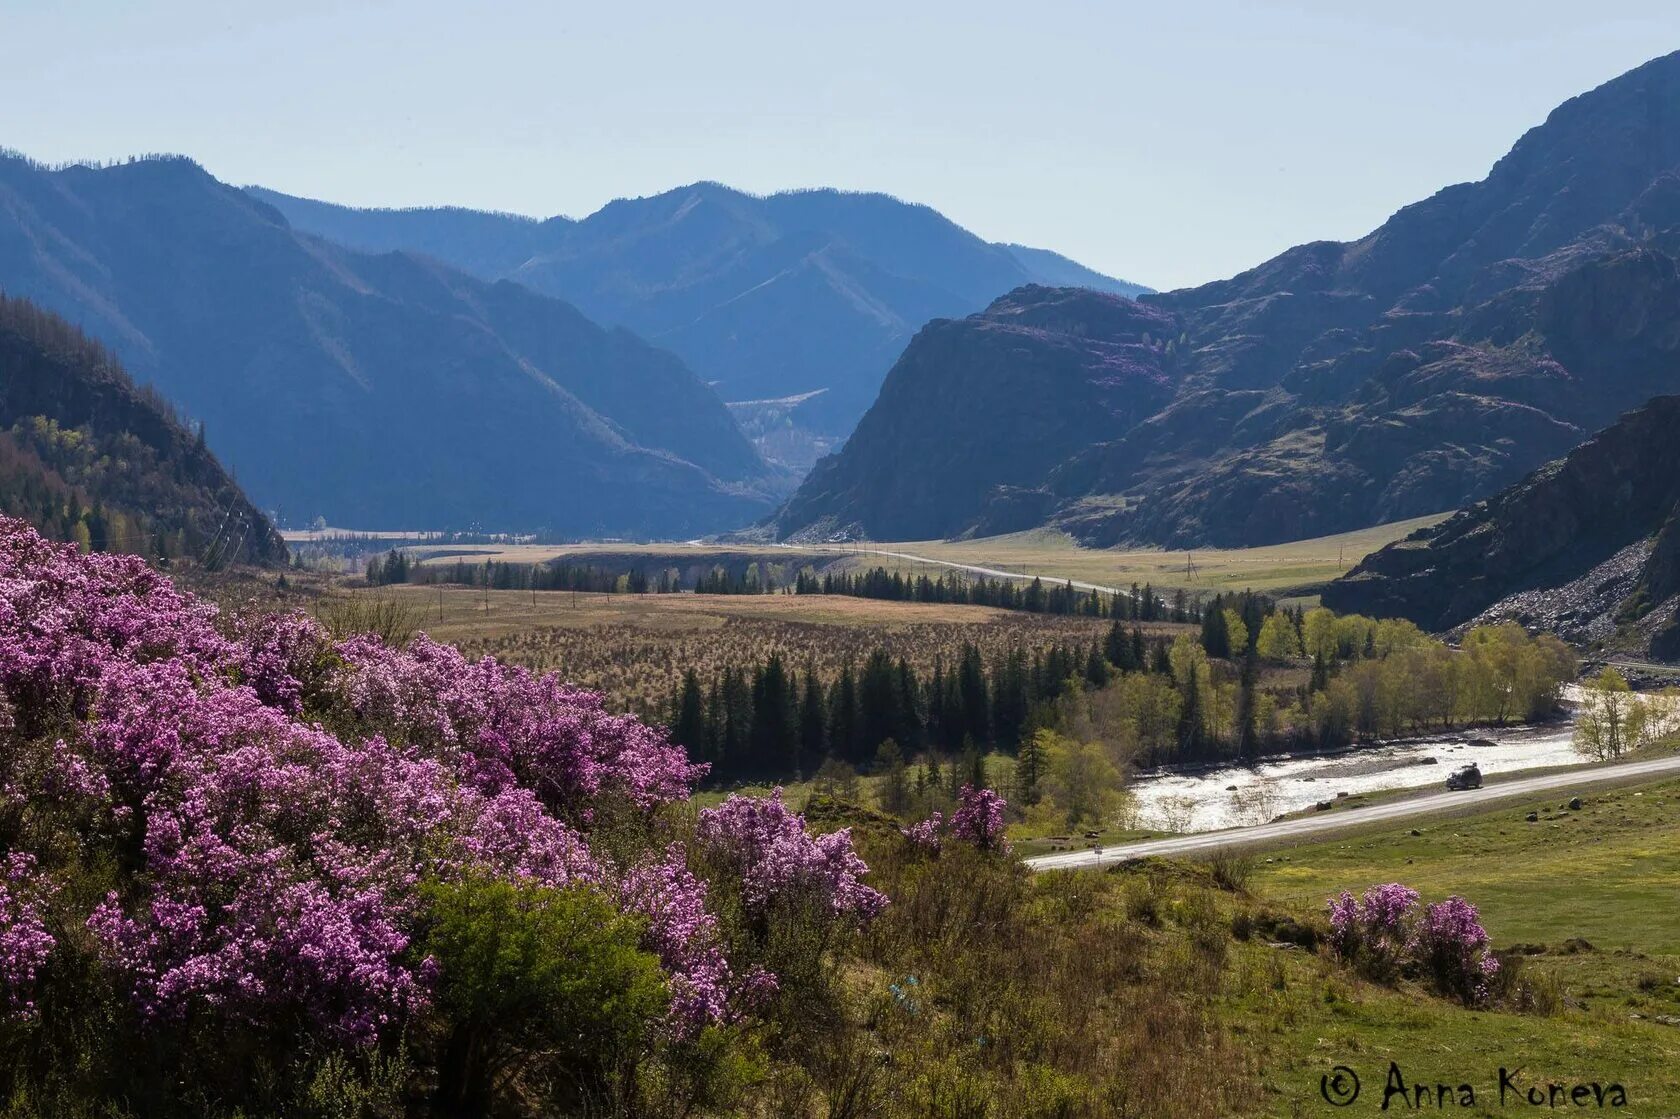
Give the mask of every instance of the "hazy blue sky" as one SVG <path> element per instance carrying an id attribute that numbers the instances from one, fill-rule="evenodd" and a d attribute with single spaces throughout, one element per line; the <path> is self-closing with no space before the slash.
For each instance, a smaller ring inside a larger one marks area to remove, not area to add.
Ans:
<path id="1" fill-rule="evenodd" d="M 880 190 L 933 205 L 983 236 L 1050 247 L 1112 273 L 1165 288 L 1223 277 L 1301 240 L 1359 236 L 1396 208 L 1451 182 L 1482 177 L 1492 162 L 1557 103 L 1680 44 L 1680 3 L 1302 0 L 1296 3 L 945 2 L 743 3 L 398 2 L 189 0 L 0 0 L 0 143 L 49 162 L 162 150 L 189 153 L 222 179 L 367 206 L 445 203 L 579 217 L 609 200 L 708 178 L 760 192 L 812 184 Z"/>

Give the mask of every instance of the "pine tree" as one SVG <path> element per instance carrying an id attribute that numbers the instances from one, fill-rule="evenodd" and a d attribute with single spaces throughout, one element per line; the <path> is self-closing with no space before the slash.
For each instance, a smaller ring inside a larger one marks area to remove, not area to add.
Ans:
<path id="1" fill-rule="evenodd" d="M 777 776 L 787 771 L 797 752 L 797 727 L 794 715 L 791 687 L 778 652 L 773 652 L 756 675 L 753 687 L 750 754 L 755 772 L 762 775 Z"/>
<path id="2" fill-rule="evenodd" d="M 910 792 L 905 762 L 897 743 L 889 737 L 881 743 L 876 752 L 875 772 L 881 779 L 881 808 L 892 815 L 903 815 L 910 808 Z"/>
<path id="3" fill-rule="evenodd" d="M 1016 797 L 1023 806 L 1036 805 L 1042 797 L 1042 782 L 1048 767 L 1047 732 L 1041 730 L 1024 739 L 1017 757 L 1015 772 Z"/>
<path id="4" fill-rule="evenodd" d="M 810 767 L 817 765 L 827 751 L 826 730 L 827 713 L 825 707 L 822 687 L 814 665 L 807 664 L 804 675 L 803 696 L 800 707 L 800 756 L 797 760 L 795 772 L 799 775 L 809 771 Z"/>
<path id="5" fill-rule="evenodd" d="M 965 737 L 977 742 L 990 741 L 988 688 L 980 650 L 972 644 L 966 644 L 964 650 L 958 681 L 963 724 L 962 730 Z"/>
<path id="6" fill-rule="evenodd" d="M 897 678 L 893 666 L 884 649 L 876 648 L 867 659 L 858 684 L 858 699 L 862 750 L 872 753 L 881 742 L 893 736 L 898 728 L 897 707 Z"/>
<path id="7" fill-rule="evenodd" d="M 704 700 L 698 674 L 692 667 L 685 672 L 673 716 L 671 735 L 673 741 L 684 747 L 691 759 L 704 757 L 706 742 L 706 725 Z"/>
<path id="8" fill-rule="evenodd" d="M 858 760 L 860 733 L 857 688 L 851 665 L 843 667 L 839 680 L 831 690 L 828 732 L 829 756 L 849 760 Z"/>

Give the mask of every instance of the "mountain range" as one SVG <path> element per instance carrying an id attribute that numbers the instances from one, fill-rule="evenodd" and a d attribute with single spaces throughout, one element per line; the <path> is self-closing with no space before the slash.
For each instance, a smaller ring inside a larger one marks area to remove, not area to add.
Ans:
<path id="1" fill-rule="evenodd" d="M 619 200 L 580 220 L 531 218 L 459 209 L 354 209 L 251 187 L 249 193 L 279 210 L 294 227 L 363 251 L 423 253 L 487 280 L 507 279 L 571 303 L 597 322 L 624 327 L 677 354 L 727 402 L 766 405 L 737 412 L 760 437 L 760 448 L 803 471 L 810 450 L 844 438 L 876 397 L 885 373 L 917 328 L 930 319 L 968 314 L 1024 283 L 1078 285 L 1129 296 L 1149 289 L 1110 278 L 1047 250 L 984 241 L 927 206 L 909 204 L 884 194 L 810 190 L 755 196 L 711 182 L 699 182 L 650 197 Z"/>
<path id="2" fill-rule="evenodd" d="M 1660 396 L 1626 415 L 1563 458 L 1547 464 L 1513 487 L 1369 556 L 1348 575 L 1325 588 L 1323 601 L 1336 610 L 1409 618 L 1429 630 L 1446 630 L 1472 622 L 1512 620 L 1577 641 L 1628 648 L 1666 660 L 1680 655 L 1680 440 L 1680 396 Z"/>
<path id="3" fill-rule="evenodd" d="M 483 281 L 423 255 L 356 251 L 298 231 L 272 206 L 218 181 L 187 158 L 148 158 L 105 167 L 44 168 L 18 156 L 0 157 L 0 288 L 65 316 L 114 350 L 130 371 L 206 426 L 209 442 L 259 501 L 300 522 L 317 517 L 360 528 L 466 527 L 531 528 L 576 535 L 691 534 L 753 519 L 772 510 L 779 479 L 755 451 L 717 395 L 675 356 L 622 329 L 600 327 L 569 304 L 509 281 Z"/>
<path id="4" fill-rule="evenodd" d="M 0 513 L 23 517 L 49 538 L 80 543 L 85 548 L 212 563 L 243 562 L 274 565 L 287 557 L 280 537 L 198 438 L 156 393 L 136 385 L 109 352 L 62 319 L 24 300 L 0 297 Z"/>
<path id="5" fill-rule="evenodd" d="M 1657 59 L 1559 107 L 1520 140 L 1482 181 L 1453 186 L 1401 211 L 1360 241 L 1306 243 L 1230 280 L 1136 299 L 1028 285 L 967 318 L 931 322 L 913 338 L 843 450 L 821 461 L 769 525 L 783 537 L 855 532 L 887 540 L 982 534 L 1053 524 L 1092 544 L 1254 545 L 1314 536 L 1460 507 L 1509 485 L 1641 402 L 1680 384 L 1680 53 Z"/>

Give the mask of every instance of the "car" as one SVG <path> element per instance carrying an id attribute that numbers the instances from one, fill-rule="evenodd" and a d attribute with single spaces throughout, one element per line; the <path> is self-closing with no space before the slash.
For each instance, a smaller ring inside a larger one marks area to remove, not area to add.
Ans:
<path id="1" fill-rule="evenodd" d="M 1446 780 L 1446 789 L 1454 791 L 1482 788 L 1483 782 L 1483 776 L 1478 766 L 1473 764 L 1453 772 Z"/>

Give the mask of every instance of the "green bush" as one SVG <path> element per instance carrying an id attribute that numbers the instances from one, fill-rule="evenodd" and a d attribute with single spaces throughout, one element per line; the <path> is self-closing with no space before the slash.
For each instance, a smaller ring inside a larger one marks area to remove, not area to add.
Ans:
<path id="1" fill-rule="evenodd" d="M 486 880 L 426 887 L 426 911 L 417 950 L 440 966 L 437 1005 L 447 1020 L 439 1065 L 439 1096 L 458 1114 L 482 1114 L 497 1093 L 517 1085 L 523 1095 L 541 1094 L 555 1112 L 607 1107 L 633 1090 L 629 1078 L 651 1043 L 653 1029 L 668 996 L 656 957 L 637 947 L 641 929 L 598 892 L 582 888 L 556 889 Z"/>

